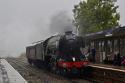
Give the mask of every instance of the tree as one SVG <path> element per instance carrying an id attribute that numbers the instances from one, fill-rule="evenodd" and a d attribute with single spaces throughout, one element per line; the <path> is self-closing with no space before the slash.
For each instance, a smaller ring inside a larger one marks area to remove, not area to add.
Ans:
<path id="1" fill-rule="evenodd" d="M 82 1 L 77 5 L 75 5 L 73 10 L 74 14 L 74 22 L 79 32 L 79 34 L 84 35 L 88 33 L 95 32 L 108 29 L 111 28 L 116 28 L 114 27 L 119 25 L 119 22 L 120 17 L 119 13 L 117 11 L 118 6 L 115 5 L 115 1 L 113 0 L 88 0 L 85 2 L 86 1 Z"/>

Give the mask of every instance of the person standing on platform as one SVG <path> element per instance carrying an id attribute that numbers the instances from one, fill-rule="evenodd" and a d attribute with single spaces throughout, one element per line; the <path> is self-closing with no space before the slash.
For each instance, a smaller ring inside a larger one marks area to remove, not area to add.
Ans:
<path id="1" fill-rule="evenodd" d="M 121 66 L 121 58 L 120 53 L 117 49 L 114 56 L 113 64 L 116 66 Z"/>

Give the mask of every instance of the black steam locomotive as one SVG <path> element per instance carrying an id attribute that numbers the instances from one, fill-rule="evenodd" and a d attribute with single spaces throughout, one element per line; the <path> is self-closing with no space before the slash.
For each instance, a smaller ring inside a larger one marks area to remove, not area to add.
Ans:
<path id="1" fill-rule="evenodd" d="M 35 66 L 45 68 L 50 70 L 55 73 L 59 73 L 65 75 L 63 74 L 71 73 L 75 74 L 84 71 L 84 68 L 88 65 L 89 61 L 87 60 L 86 59 L 82 52 L 81 48 L 84 48 L 84 42 L 82 37 L 78 36 L 77 36 L 74 34 L 70 32 L 66 32 L 65 35 L 55 35 L 48 38 L 46 40 L 31 46 L 26 47 L 26 53 L 28 61 L 30 64 L 34 64 Z"/>

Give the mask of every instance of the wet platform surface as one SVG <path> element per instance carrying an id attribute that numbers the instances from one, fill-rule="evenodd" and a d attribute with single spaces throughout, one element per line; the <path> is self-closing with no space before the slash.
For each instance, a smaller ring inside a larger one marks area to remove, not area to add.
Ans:
<path id="1" fill-rule="evenodd" d="M 4 59 L 0 59 L 0 83 L 28 83 L 15 69 Z"/>

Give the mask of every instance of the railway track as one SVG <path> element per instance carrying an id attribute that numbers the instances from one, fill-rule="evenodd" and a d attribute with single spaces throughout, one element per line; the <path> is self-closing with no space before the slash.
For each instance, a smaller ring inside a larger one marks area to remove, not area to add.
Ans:
<path id="1" fill-rule="evenodd" d="M 38 67 L 31 66 L 24 60 L 19 59 L 15 58 L 7 58 L 6 60 L 21 74 L 28 82 L 29 83 L 92 83 L 92 82 L 85 80 L 82 78 L 66 78 L 62 76 L 54 74 L 48 71 L 41 69 L 36 68 Z"/>

